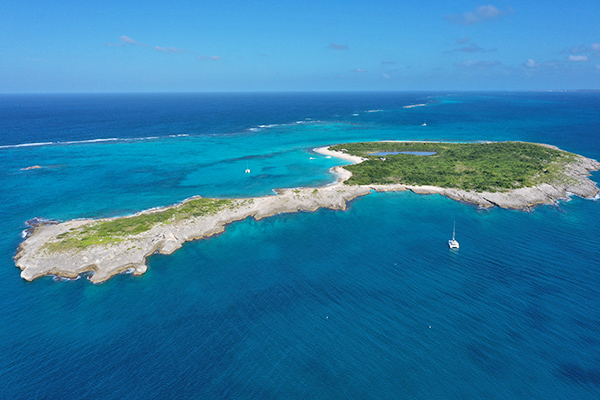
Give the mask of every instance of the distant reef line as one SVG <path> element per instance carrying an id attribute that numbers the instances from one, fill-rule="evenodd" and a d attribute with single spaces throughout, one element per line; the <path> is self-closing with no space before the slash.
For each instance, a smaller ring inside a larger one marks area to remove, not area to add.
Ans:
<path id="1" fill-rule="evenodd" d="M 590 172 L 600 169 L 600 162 L 569 153 L 569 162 L 561 166 L 561 178 L 552 183 L 547 183 L 505 191 L 487 192 L 423 185 L 410 185 L 401 183 L 354 185 L 347 183 L 353 174 L 344 167 L 334 167 L 330 170 L 336 175 L 336 182 L 327 186 L 311 188 L 277 189 L 275 195 L 249 198 L 229 199 L 210 199 L 194 197 L 171 206 L 144 211 L 131 216 L 99 219 L 79 219 L 59 223 L 39 224 L 32 228 L 32 232 L 20 245 L 15 258 L 16 266 L 21 269 L 21 277 L 29 281 L 48 275 L 70 278 L 75 278 L 84 273 L 89 273 L 91 282 L 100 283 L 117 274 L 129 272 L 139 276 L 147 271 L 147 257 L 155 253 L 169 254 L 181 247 L 185 242 L 209 237 L 223 232 L 228 224 L 251 217 L 257 220 L 278 214 L 317 210 L 323 208 L 345 211 L 349 201 L 372 192 L 401 191 L 409 190 L 419 194 L 440 194 L 456 200 L 487 208 L 496 206 L 509 209 L 528 209 L 539 204 L 553 204 L 572 195 L 591 199 L 599 193 L 595 183 L 588 178 Z M 347 160 L 355 164 L 367 161 L 373 157 L 360 157 L 344 151 L 335 151 L 328 147 L 314 148 L 315 153 Z"/>

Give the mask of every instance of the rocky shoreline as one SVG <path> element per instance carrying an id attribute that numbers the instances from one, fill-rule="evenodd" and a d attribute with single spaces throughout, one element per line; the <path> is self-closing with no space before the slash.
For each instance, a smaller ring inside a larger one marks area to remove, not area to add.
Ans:
<path id="1" fill-rule="evenodd" d="M 562 180 L 551 183 L 544 183 L 534 187 L 526 187 L 503 192 L 479 192 L 433 186 L 417 186 L 401 184 L 381 185 L 367 185 L 370 189 L 380 192 L 410 190 L 417 194 L 440 194 L 455 200 L 473 204 L 484 208 L 488 208 L 496 206 L 507 209 L 529 209 L 537 205 L 554 204 L 560 200 L 565 200 L 574 195 L 584 198 L 592 198 L 600 192 L 596 183 L 588 178 L 590 172 L 600 170 L 600 162 L 575 154 L 576 160 L 567 165 L 562 172 Z M 361 158 L 338 152 L 332 151 L 327 148 L 318 148 L 314 151 L 323 154 L 333 156 L 357 163 L 365 160 Z M 546 146 L 559 150 L 556 146 L 540 144 Z"/>
<path id="2" fill-rule="evenodd" d="M 376 185 L 354 186 L 343 184 L 352 174 L 341 167 L 331 168 L 337 177 L 336 183 L 318 188 L 276 189 L 277 195 L 233 200 L 230 206 L 216 213 L 204 216 L 188 218 L 168 223 L 161 223 L 142 233 L 124 237 L 119 242 L 88 246 L 83 249 L 51 251 L 46 244 L 60 241 L 59 235 L 89 224 L 116 219 L 90 220 L 77 220 L 33 226 L 33 232 L 21 244 L 15 257 L 16 266 L 21 269 L 21 277 L 29 281 L 48 275 L 75 278 L 83 273 L 91 273 L 89 280 L 95 283 L 102 282 L 117 274 L 127 271 L 137 276 L 147 271 L 146 258 L 155 253 L 170 254 L 188 241 L 200 239 L 221 233 L 229 223 L 251 217 L 257 220 L 277 214 L 316 210 L 322 208 L 345 210 L 349 201 L 376 191 L 400 191 L 409 190 L 419 194 L 440 194 L 459 201 L 475 204 L 481 207 L 498 207 L 516 209 L 526 209 L 539 204 L 552 204 L 561 199 L 566 199 L 572 194 L 586 198 L 594 197 L 599 192 L 596 184 L 588 178 L 589 172 L 600 169 L 600 162 L 577 155 L 577 161 L 570 164 L 564 172 L 564 180 L 555 184 L 543 184 L 537 187 L 517 189 L 509 192 L 486 192 L 480 193 L 429 186 L 391 185 Z M 360 158 L 318 147 L 315 152 L 353 162 L 362 162 Z M 139 214 L 163 211 L 173 206 L 146 211 Z"/>
<path id="3" fill-rule="evenodd" d="M 140 234 L 124 237 L 122 241 L 110 244 L 89 246 L 84 249 L 76 249 L 61 251 L 50 251 L 46 244 L 56 242 L 58 236 L 85 225 L 107 220 L 76 220 L 55 224 L 35 227 L 33 232 L 21 245 L 15 258 L 16 264 L 21 270 L 21 277 L 29 281 L 47 275 L 75 278 L 82 273 L 91 272 L 90 281 L 97 283 L 104 281 L 115 275 L 132 269 L 134 275 L 141 275 L 147 271 L 146 258 L 154 253 L 169 254 L 181 247 L 184 242 L 199 239 L 222 233 L 227 224 L 250 217 L 259 220 L 276 214 L 306 211 L 315 211 L 320 208 L 345 210 L 348 202 L 355 198 L 369 193 L 370 189 L 366 187 L 346 187 L 340 183 L 320 188 L 304 188 L 277 190 L 278 195 L 246 199 L 235 199 L 229 207 L 215 214 L 199 217 L 194 217 L 167 224 L 158 224 L 149 230 Z M 147 212 L 160 212 L 165 208 L 153 210 Z"/>

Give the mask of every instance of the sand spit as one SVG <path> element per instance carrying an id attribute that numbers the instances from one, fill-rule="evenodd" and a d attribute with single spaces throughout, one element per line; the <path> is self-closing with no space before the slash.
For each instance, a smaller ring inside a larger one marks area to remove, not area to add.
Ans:
<path id="1" fill-rule="evenodd" d="M 599 193 L 595 183 L 588 178 L 590 171 L 600 169 L 600 162 L 577 155 L 576 161 L 567 166 L 560 182 L 496 193 L 486 192 L 482 193 L 431 186 L 391 185 L 376 185 L 354 186 L 343 184 L 352 174 L 341 167 L 332 167 L 332 172 L 337 175 L 336 183 L 318 188 L 278 189 L 275 195 L 255 198 L 235 199 L 225 208 L 213 214 L 157 224 L 149 230 L 135 235 L 123 236 L 121 242 L 91 245 L 83 249 L 51 251 L 46 244 L 60 240 L 59 235 L 92 223 L 115 219 L 91 220 L 73 220 L 57 224 L 41 225 L 33 228 L 33 233 L 22 242 L 15 258 L 16 266 L 21 269 L 21 277 L 29 281 L 47 275 L 75 278 L 86 272 L 91 272 L 90 281 L 97 283 L 102 282 L 117 274 L 132 270 L 134 275 L 141 275 L 147 271 L 146 258 L 154 253 L 169 254 L 182 246 L 184 242 L 208 237 L 223 232 L 227 224 L 250 217 L 257 220 L 277 214 L 316 210 L 322 208 L 345 210 L 348 202 L 357 197 L 369 194 L 373 191 L 399 191 L 410 190 L 418 194 L 440 194 L 459 201 L 475 204 L 481 207 L 499 207 L 513 209 L 527 209 L 539 204 L 552 204 L 561 199 L 566 199 L 572 194 L 590 199 Z M 342 159 L 356 163 L 364 159 L 325 148 L 313 149 L 317 153 Z M 169 207 L 145 211 L 140 214 L 162 211 Z"/>
<path id="2" fill-rule="evenodd" d="M 312 150 L 315 152 L 327 156 L 335 157 L 341 159 L 355 163 L 359 163 L 366 160 L 363 157 L 353 156 L 347 153 L 330 150 L 329 147 L 319 147 Z"/>

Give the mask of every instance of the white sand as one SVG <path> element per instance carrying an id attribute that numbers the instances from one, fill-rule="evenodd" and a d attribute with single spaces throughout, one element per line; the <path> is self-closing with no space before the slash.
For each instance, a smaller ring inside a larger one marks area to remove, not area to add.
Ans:
<path id="1" fill-rule="evenodd" d="M 334 157 L 355 163 L 359 163 L 365 160 L 364 158 L 347 154 L 347 153 L 329 150 L 329 147 L 319 147 L 312 150 L 315 152 L 326 156 L 330 156 Z"/>

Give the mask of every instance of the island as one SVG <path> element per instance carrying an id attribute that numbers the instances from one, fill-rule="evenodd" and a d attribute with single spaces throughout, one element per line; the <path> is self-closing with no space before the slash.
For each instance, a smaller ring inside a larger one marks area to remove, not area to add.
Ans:
<path id="1" fill-rule="evenodd" d="M 146 258 L 155 253 L 170 254 L 188 241 L 209 237 L 223 232 L 227 224 L 250 217 L 257 220 L 277 214 L 316 210 L 322 208 L 345 210 L 351 200 L 375 191 L 412 191 L 418 194 L 440 194 L 456 200 L 487 208 L 495 206 L 512 209 L 528 209 L 539 204 L 552 204 L 573 194 L 585 198 L 597 197 L 598 187 L 588 177 L 590 172 L 600 168 L 597 161 L 547 145 L 519 142 L 462 143 L 385 141 L 381 142 L 349 143 L 314 149 L 316 153 L 351 161 L 350 165 L 331 168 L 337 181 L 327 186 L 312 188 L 278 189 L 275 195 L 235 199 L 221 199 L 194 197 L 175 205 L 141 212 L 131 216 L 97 219 L 81 219 L 44 224 L 36 223 L 31 234 L 20 245 L 15 258 L 16 266 L 21 269 L 21 278 L 30 281 L 46 275 L 74 278 L 88 272 L 90 281 L 98 283 L 124 271 L 140 276 L 147 271 Z"/>

